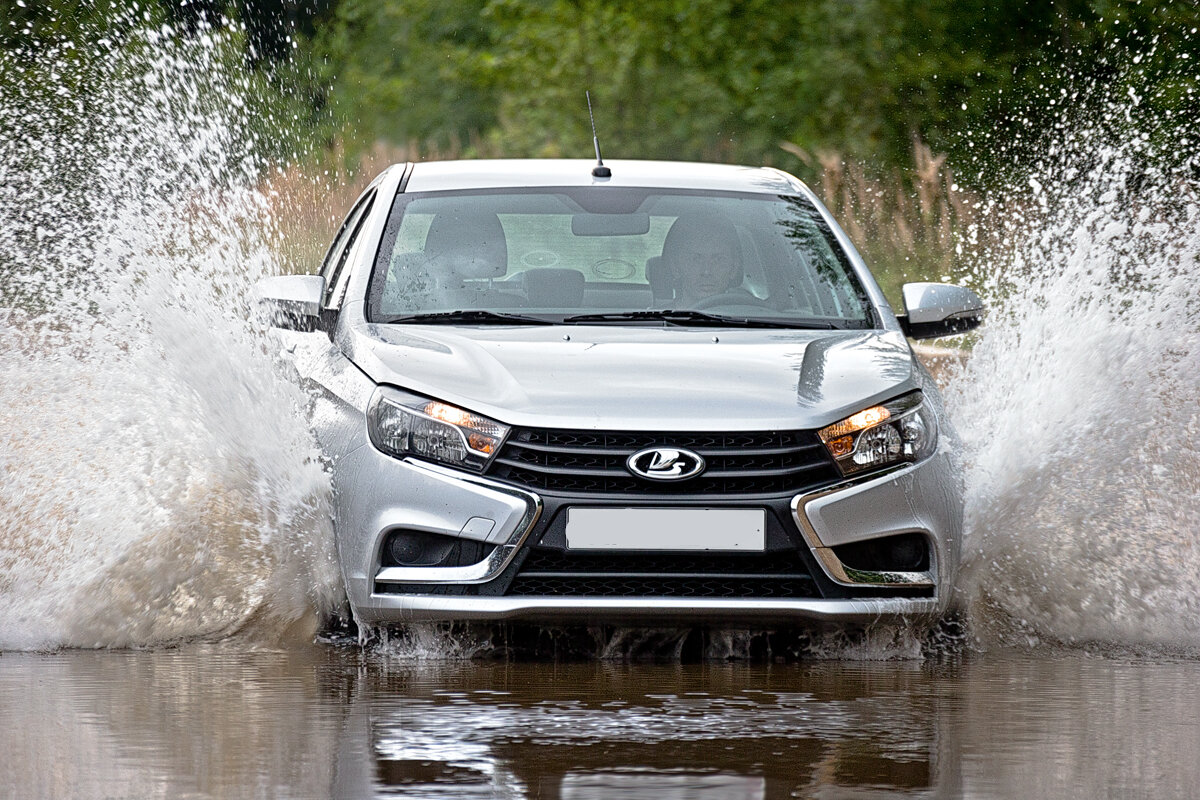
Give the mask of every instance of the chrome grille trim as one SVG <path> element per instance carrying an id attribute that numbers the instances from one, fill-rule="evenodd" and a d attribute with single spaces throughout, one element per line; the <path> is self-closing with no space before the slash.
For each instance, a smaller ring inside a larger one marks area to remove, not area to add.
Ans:
<path id="1" fill-rule="evenodd" d="M 838 479 L 840 475 L 814 431 L 698 432 L 561 431 L 546 429 L 514 428 L 487 471 L 489 477 L 541 491 L 557 491 L 575 494 L 706 494 L 776 494 L 807 491 Z M 625 461 L 636 452 L 651 447 L 683 448 L 702 456 L 708 466 L 704 472 L 690 479 L 669 483 L 638 478 L 629 472 Z"/>

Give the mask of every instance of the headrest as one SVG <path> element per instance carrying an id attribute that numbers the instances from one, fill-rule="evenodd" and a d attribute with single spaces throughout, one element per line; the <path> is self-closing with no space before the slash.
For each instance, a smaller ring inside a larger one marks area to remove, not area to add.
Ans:
<path id="1" fill-rule="evenodd" d="M 502 226 L 496 213 L 464 212 L 440 212 L 432 220 L 425 242 L 424 255 L 435 270 L 446 272 L 460 278 L 482 278 L 503 276 L 507 270 L 507 246 Z"/>
<path id="2" fill-rule="evenodd" d="M 673 224 L 664 239 L 662 253 L 668 261 L 686 244 L 700 247 L 725 245 L 737 260 L 739 245 L 736 230 L 732 223 L 721 217 L 706 215 L 680 216 Z"/>
<path id="3" fill-rule="evenodd" d="M 672 225 L 663 242 L 661 267 L 655 267 L 654 272 L 668 273 L 664 279 L 651 274 L 650 258 L 647 263 L 647 277 L 657 298 L 659 291 L 654 280 L 665 281 L 676 294 L 680 289 L 680 276 L 675 265 L 683 251 L 689 249 L 705 251 L 728 250 L 734 268 L 730 274 L 729 289 L 742 284 L 741 247 L 735 226 L 725 218 L 704 213 L 691 216 L 680 216 Z"/>

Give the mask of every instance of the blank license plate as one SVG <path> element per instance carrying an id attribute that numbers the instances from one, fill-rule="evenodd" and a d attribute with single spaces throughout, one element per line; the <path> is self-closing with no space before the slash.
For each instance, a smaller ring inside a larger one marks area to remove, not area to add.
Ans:
<path id="1" fill-rule="evenodd" d="M 665 508 L 569 508 L 567 512 L 566 535 L 568 549 L 763 551 L 765 546 L 765 509 Z"/>

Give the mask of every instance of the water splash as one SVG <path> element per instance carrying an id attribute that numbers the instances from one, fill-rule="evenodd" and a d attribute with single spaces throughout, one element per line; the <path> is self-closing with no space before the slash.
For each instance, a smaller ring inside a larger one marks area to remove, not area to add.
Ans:
<path id="1" fill-rule="evenodd" d="M 358 643 L 377 655 L 402 661 L 429 662 L 512 659 L 520 660 L 593 661 L 624 663 L 670 663 L 708 661 L 912 661 L 959 650 L 962 637 L 945 625 L 930 631 L 927 622 L 884 623 L 862 626 L 784 627 L 780 629 L 587 625 L 538 625 L 531 623 L 413 623 L 399 628 L 361 628 Z"/>
<path id="2" fill-rule="evenodd" d="M 1074 99 L 1083 110 L 1063 118 L 1032 164 L 1022 165 L 1018 184 L 988 204 L 991 245 L 981 250 L 977 277 L 993 308 L 965 370 L 953 382 L 947 403 L 964 436 L 968 451 L 966 564 L 961 588 L 970 609 L 971 629 L 984 644 L 1099 643 L 1135 648 L 1200 650 L 1200 410 L 1200 171 L 1188 126 L 1146 109 L 1135 92 L 1113 97 L 1097 89 Z M 1197 86 L 1195 76 L 1180 75 L 1181 85 Z"/>
<path id="3" fill-rule="evenodd" d="M 504 656 L 507 652 L 502 645 L 497 645 L 493 640 L 495 633 L 491 626 L 448 623 L 416 623 L 393 629 L 383 626 L 372 628 L 360 627 L 358 643 L 385 657 L 406 661 L 432 662 L 447 661 L 463 661 L 479 658 L 495 658 Z"/>
<path id="4" fill-rule="evenodd" d="M 278 270 L 268 198 L 256 188 L 261 165 L 253 131 L 271 127 L 253 108 L 254 81 L 241 69 L 233 35 L 204 32 L 185 38 L 169 28 L 147 29 L 133 8 L 117 42 L 96 31 L 91 50 L 53 41 L 0 55 L 0 109 L 0 265 L 4 312 L 0 314 L 0 617 L 0 647 L 132 646 L 243 634 L 257 642 L 311 632 L 317 613 L 335 597 L 336 571 L 329 556 L 327 481 L 304 419 L 305 397 L 284 375 L 248 300 L 253 281 Z"/>

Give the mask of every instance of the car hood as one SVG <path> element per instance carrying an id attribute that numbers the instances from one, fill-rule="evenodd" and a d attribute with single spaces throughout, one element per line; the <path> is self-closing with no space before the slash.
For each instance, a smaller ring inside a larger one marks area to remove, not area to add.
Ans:
<path id="1" fill-rule="evenodd" d="M 377 383 L 392 385 L 458 405 L 513 425 L 586 429 L 647 430 L 751 430 L 813 428 L 828 424 L 874 403 L 920 386 L 920 379 L 910 347 L 900 332 L 685 328 L 641 326 L 461 326 L 361 324 L 338 338 L 342 351 Z"/>

